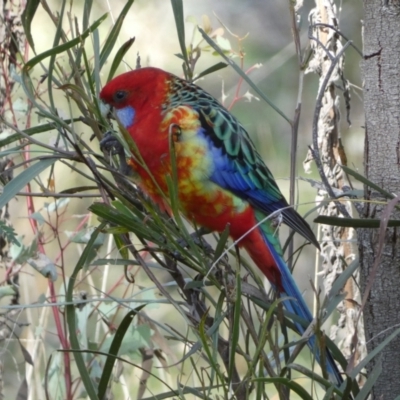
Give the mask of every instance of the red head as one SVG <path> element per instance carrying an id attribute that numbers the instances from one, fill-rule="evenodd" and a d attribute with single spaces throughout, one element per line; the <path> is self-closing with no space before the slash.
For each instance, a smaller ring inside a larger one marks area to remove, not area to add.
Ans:
<path id="1" fill-rule="evenodd" d="M 102 106 L 102 113 L 106 115 L 111 111 L 130 136 L 133 138 L 142 155 L 145 159 L 148 166 L 155 153 L 165 154 L 165 146 L 168 151 L 168 135 L 160 135 L 160 124 L 163 117 L 162 107 L 165 102 L 169 87 L 168 81 L 172 79 L 174 76 L 160 69 L 154 68 L 141 68 L 118 76 L 107 83 L 101 91 L 99 96 L 104 106 Z M 150 136 L 153 136 L 157 145 L 150 140 Z"/>
<path id="2" fill-rule="evenodd" d="M 114 78 L 104 86 L 100 93 L 100 99 L 105 103 L 117 110 L 125 108 L 129 106 L 134 108 L 136 113 L 144 107 L 159 107 L 163 100 L 166 88 L 165 81 L 171 75 L 166 72 L 157 68 L 142 68 L 133 71 L 127 72 Z"/>

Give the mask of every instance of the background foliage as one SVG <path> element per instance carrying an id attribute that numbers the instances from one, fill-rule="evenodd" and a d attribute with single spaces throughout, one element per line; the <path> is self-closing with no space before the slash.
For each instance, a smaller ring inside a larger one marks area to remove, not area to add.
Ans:
<path id="1" fill-rule="evenodd" d="M 197 83 L 223 102 L 245 126 L 276 178 L 284 193 L 289 193 L 291 127 L 286 120 L 292 120 L 300 92 L 303 107 L 299 124 L 297 174 L 304 176 L 301 164 L 310 145 L 318 76 L 305 74 L 303 90 L 299 89 L 299 67 L 293 43 L 290 2 L 232 1 L 197 2 L 181 1 L 114 1 L 110 10 L 106 2 L 28 2 L 22 20 L 26 35 L 14 67 L 3 73 L 2 131 L 0 141 L 2 151 L 4 187 L 0 205 L 10 216 L 0 226 L 8 247 L 3 248 L 3 304 L 2 379 L 5 398 L 49 398 L 54 399 L 93 398 L 186 398 L 218 396 L 225 398 L 288 398 L 332 398 L 334 391 L 306 348 L 298 355 L 302 344 L 272 293 L 265 295 L 265 284 L 243 254 L 239 258 L 224 234 L 205 238 L 212 247 L 196 245 L 189 234 L 193 229 L 181 218 L 175 206 L 173 219 L 165 216 L 118 173 L 117 160 L 99 150 L 98 142 L 111 125 L 101 116 L 97 97 L 101 86 L 114 75 L 135 67 L 140 54 L 140 64 L 160 67 L 190 79 L 202 75 Z M 352 84 L 351 126 L 342 118 L 340 127 L 351 168 L 361 166 L 363 117 L 360 99 L 359 55 L 352 48 L 346 52 L 346 76 Z M 347 0 L 338 16 L 342 32 L 360 46 L 360 4 Z M 295 262 L 295 277 L 311 302 L 314 294 L 310 284 L 315 251 L 308 247 Z M 328 301 L 322 296 L 315 307 L 319 323 L 329 319 L 341 296 L 344 278 L 334 286 Z M 298 181 L 296 199 L 301 215 L 313 208 L 314 190 L 308 182 Z M 308 14 L 314 3 L 309 1 L 300 9 L 297 22 L 302 48 L 307 55 Z M 351 388 L 359 400 L 366 397 L 369 389 L 359 392 L 355 378 L 368 360 L 350 368 L 346 398 Z M 223 67 L 221 52 L 245 72 Z M 280 349 L 293 340 L 299 345 L 293 355 Z M 328 345 L 345 368 L 344 358 L 334 345 Z M 216 44 L 217 50 L 209 45 L 197 26 Z M 354 262 L 347 271 L 347 279 L 357 266 Z M 293 249 L 301 248 L 302 242 L 296 237 Z M 264 99 L 272 99 L 272 108 Z M 311 177 L 319 179 L 315 169 Z M 288 231 L 281 229 L 282 239 Z M 242 80 L 248 76 L 250 85 Z"/>

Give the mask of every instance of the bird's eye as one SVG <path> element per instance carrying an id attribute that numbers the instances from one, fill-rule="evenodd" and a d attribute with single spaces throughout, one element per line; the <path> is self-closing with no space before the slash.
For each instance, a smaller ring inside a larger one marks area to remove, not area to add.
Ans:
<path id="1" fill-rule="evenodd" d="M 114 100 L 117 102 L 119 102 L 125 99 L 127 95 L 127 93 L 128 92 L 120 90 L 122 91 L 117 91 L 114 95 Z"/>

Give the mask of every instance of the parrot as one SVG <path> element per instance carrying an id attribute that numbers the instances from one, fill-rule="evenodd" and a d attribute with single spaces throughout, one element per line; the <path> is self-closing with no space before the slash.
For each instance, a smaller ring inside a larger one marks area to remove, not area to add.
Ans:
<path id="1" fill-rule="evenodd" d="M 124 73 L 114 78 L 105 85 L 99 94 L 103 115 L 108 116 L 111 112 L 133 141 L 140 156 L 140 161 L 133 149 L 129 165 L 133 170 L 137 185 L 155 202 L 164 208 L 168 194 L 167 175 L 172 176 L 171 146 L 175 154 L 174 165 L 176 171 L 177 189 L 180 210 L 188 220 L 209 231 L 222 232 L 229 226 L 229 234 L 238 246 L 243 247 L 280 296 L 286 309 L 309 323 L 313 321 L 312 315 L 284 260 L 272 216 L 278 216 L 286 224 L 318 248 L 319 244 L 310 226 L 285 199 L 269 169 L 264 162 L 246 130 L 236 118 L 211 95 L 196 85 L 161 69 L 150 67 L 144 67 Z M 325 352 L 326 369 L 331 382 L 338 387 L 342 384 L 343 379 L 330 352 L 326 347 Z M 308 340 L 308 344 L 318 360 L 321 364 L 321 353 L 317 346 L 314 334 Z M 305 331 L 304 325 L 294 322 L 301 336 Z"/>

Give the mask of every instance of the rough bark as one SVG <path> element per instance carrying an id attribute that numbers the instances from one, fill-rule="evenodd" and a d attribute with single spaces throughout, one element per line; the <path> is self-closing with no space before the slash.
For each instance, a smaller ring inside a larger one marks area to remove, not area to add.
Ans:
<path id="1" fill-rule="evenodd" d="M 341 142 L 340 123 L 340 97 L 337 93 L 343 93 L 344 102 L 347 106 L 350 101 L 347 82 L 344 76 L 344 54 L 340 56 L 343 46 L 342 39 L 333 28 L 339 29 L 339 21 L 335 0 L 316 0 L 316 7 L 309 13 L 309 21 L 312 28 L 312 37 L 310 44 L 314 52 L 306 71 L 316 73 L 320 76 L 319 93 L 324 90 L 321 105 L 318 122 L 317 136 L 314 140 L 313 148 L 318 147 L 321 166 L 318 173 L 325 175 L 328 183 L 332 189 L 342 189 L 348 184 L 341 165 L 347 165 L 347 158 Z M 355 365 L 366 356 L 366 352 L 362 318 L 359 318 L 359 311 L 360 295 L 357 282 L 359 278 L 357 273 L 353 279 L 349 279 L 344 288 L 347 299 L 339 304 L 338 309 L 340 316 L 337 324 L 332 326 L 330 337 L 337 342 L 344 356 L 349 359 L 354 349 L 354 334 L 358 334 L 354 357 Z M 352 243 L 355 239 L 354 229 L 337 226 L 335 227 L 321 224 L 319 237 L 321 246 L 321 269 L 323 273 L 323 285 L 326 293 L 330 293 L 333 284 L 338 277 L 356 257 Z M 318 191 L 316 201 L 320 203 L 319 214 L 325 216 L 348 216 L 342 214 L 344 208 L 348 215 L 352 214 L 351 203 L 342 197 L 339 210 L 337 202 L 326 202 L 327 194 L 326 187 L 322 186 Z M 314 162 L 315 155 L 314 151 L 310 151 L 304 164 L 306 171 Z M 328 77 L 328 83 L 324 89 L 324 83 Z M 362 384 L 362 375 L 357 380 Z M 336 67 L 330 72 L 333 63 Z"/>
<path id="2" fill-rule="evenodd" d="M 364 84 L 365 121 L 365 175 L 372 181 L 391 193 L 400 194 L 400 67 L 400 0 L 364 0 L 364 59 L 362 64 Z M 369 352 L 396 329 L 400 323 L 400 246 L 399 229 L 386 229 L 385 242 L 382 254 L 364 312 L 366 340 Z M 378 361 L 382 363 L 382 372 L 373 390 L 373 399 L 395 399 L 400 393 L 400 337 L 396 337 L 384 351 L 380 361 L 378 357 L 368 367 L 369 373 Z M 361 279 L 362 293 L 367 287 L 377 255 L 379 240 L 379 231 L 374 229 L 360 231 L 358 235 L 361 269 Z M 365 198 L 372 201 L 364 204 L 364 218 L 381 218 L 384 205 L 378 204 L 379 200 L 388 201 L 366 187 Z M 391 218 L 399 219 L 400 213 L 396 212 Z"/>

